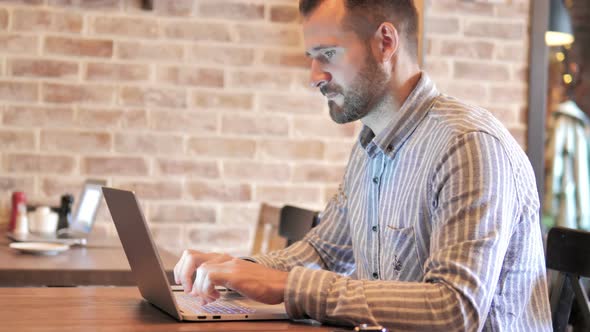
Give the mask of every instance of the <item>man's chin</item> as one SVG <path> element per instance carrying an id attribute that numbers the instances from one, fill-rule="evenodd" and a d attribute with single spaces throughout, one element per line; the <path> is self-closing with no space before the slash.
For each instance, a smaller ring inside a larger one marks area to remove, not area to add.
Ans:
<path id="1" fill-rule="evenodd" d="M 342 108 L 337 105 L 334 101 L 330 100 L 328 103 L 330 116 L 333 121 L 339 124 L 344 124 L 350 122 L 355 120 L 349 118 L 345 113 Z"/>

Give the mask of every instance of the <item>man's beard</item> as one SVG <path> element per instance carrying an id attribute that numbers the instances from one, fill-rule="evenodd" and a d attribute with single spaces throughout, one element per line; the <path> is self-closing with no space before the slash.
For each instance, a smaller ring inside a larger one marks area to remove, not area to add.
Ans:
<path id="1" fill-rule="evenodd" d="M 375 99 L 381 95 L 385 87 L 386 75 L 379 67 L 375 60 L 369 55 L 367 55 L 364 66 L 349 88 L 345 92 L 340 86 L 328 84 L 320 88 L 321 92 L 325 95 L 329 93 L 340 93 L 345 97 L 342 106 L 337 105 L 332 99 L 328 103 L 331 119 L 340 124 L 356 121 L 364 117 L 370 112 L 376 101 Z"/>

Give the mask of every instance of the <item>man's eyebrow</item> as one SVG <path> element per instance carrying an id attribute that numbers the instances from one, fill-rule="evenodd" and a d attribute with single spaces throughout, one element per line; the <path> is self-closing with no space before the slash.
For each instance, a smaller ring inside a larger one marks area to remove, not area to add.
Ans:
<path id="1" fill-rule="evenodd" d="M 339 46 L 333 45 L 319 45 L 314 47 L 310 50 L 305 52 L 305 54 L 307 57 L 311 57 L 312 55 L 312 54 L 324 49 L 335 48 Z"/>

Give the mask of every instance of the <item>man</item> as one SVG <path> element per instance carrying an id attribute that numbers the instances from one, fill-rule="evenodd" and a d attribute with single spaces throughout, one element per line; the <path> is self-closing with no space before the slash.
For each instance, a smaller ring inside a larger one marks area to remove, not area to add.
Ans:
<path id="1" fill-rule="evenodd" d="M 321 223 L 301 241 L 281 251 L 252 258 L 256 263 L 227 256 L 186 250 L 175 269 L 175 279 L 191 294 L 200 296 L 204 304 L 213 301 L 219 296 L 212 286 L 223 285 L 261 302 L 284 303 L 291 318 L 312 318 L 322 322 L 341 324 L 380 324 L 395 330 L 543 331 L 551 328 L 538 210 L 539 206 L 532 169 L 524 153 L 503 126 L 486 111 L 438 93 L 427 74 L 420 71 L 417 60 L 416 11 L 411 0 L 301 0 L 300 4 L 307 55 L 312 59 L 311 82 L 327 97 L 332 119 L 339 123 L 361 120 L 364 127 L 350 157 L 339 194 L 329 202 L 321 217 Z"/>

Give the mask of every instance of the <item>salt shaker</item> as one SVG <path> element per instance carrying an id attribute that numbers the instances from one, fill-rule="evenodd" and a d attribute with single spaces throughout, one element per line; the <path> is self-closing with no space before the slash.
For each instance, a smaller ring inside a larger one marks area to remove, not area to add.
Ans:
<path id="1" fill-rule="evenodd" d="M 26 209 L 26 205 L 24 203 L 20 203 L 17 208 L 18 212 L 16 219 L 15 226 L 14 230 L 12 231 L 16 234 L 25 234 L 29 232 L 28 221 Z"/>
<path id="2" fill-rule="evenodd" d="M 12 207 L 11 216 L 8 229 L 9 232 L 13 232 L 15 230 L 18 213 L 19 213 L 18 208 L 20 204 L 22 204 L 26 206 L 26 197 L 24 193 L 25 192 L 16 191 L 18 192 L 13 192 L 12 197 Z"/>

